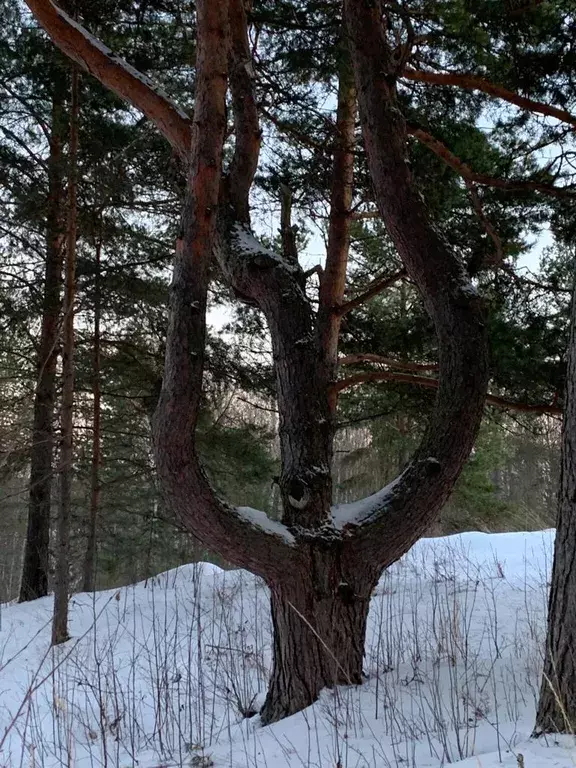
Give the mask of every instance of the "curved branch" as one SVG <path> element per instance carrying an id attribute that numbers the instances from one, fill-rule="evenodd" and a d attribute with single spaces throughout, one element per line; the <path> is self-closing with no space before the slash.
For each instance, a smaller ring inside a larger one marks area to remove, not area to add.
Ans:
<path id="1" fill-rule="evenodd" d="M 417 126 L 407 124 L 407 132 L 412 135 L 419 141 L 424 144 L 450 167 L 465 179 L 479 185 L 499 188 L 510 191 L 534 191 L 560 198 L 576 198 L 576 189 L 556 187 L 550 184 L 528 180 L 516 179 L 507 180 L 474 172 L 468 165 L 457 156 L 442 142 L 431 134 Z"/>
<path id="2" fill-rule="evenodd" d="M 440 384 L 439 380 L 435 378 L 391 371 L 370 371 L 352 375 L 338 381 L 333 385 L 333 389 L 338 393 L 346 389 L 366 383 L 382 381 L 391 381 L 410 384 L 425 388 L 437 390 Z M 562 409 L 555 405 L 521 403 L 498 396 L 488 394 L 485 401 L 487 405 L 491 405 L 498 408 L 543 415 L 562 415 Z M 394 366 L 399 367 L 397 362 L 393 361 Z"/>
<path id="3" fill-rule="evenodd" d="M 215 246 L 223 151 L 226 129 L 226 79 L 228 48 L 228 10 L 226 1 L 197 0 L 198 51 L 194 119 L 194 132 L 188 174 L 186 199 L 182 219 L 183 234 L 178 244 L 171 287 L 164 377 L 153 425 L 156 466 L 166 500 L 187 529 L 210 548 L 218 550 L 227 560 L 268 578 L 272 577 L 295 550 L 292 536 L 285 527 L 272 524 L 263 513 L 248 509 L 236 509 L 217 498 L 204 474 L 196 451 L 195 432 L 201 400 L 206 330 L 206 311 L 210 264 Z"/>
<path id="4" fill-rule="evenodd" d="M 394 274 L 375 281 L 362 293 L 341 305 L 336 307 L 335 313 L 342 317 L 359 306 L 365 303 L 394 284 L 399 280 L 407 276 L 406 269 L 403 269 Z"/>
<path id="5" fill-rule="evenodd" d="M 369 362 L 386 365 L 393 368 L 416 371 L 437 371 L 439 367 L 437 363 L 416 363 L 405 361 L 399 361 L 386 357 L 370 353 L 356 353 L 342 357 L 338 361 L 339 365 L 354 365 L 365 362 Z"/>
<path id="6" fill-rule="evenodd" d="M 402 555 L 424 532 L 433 521 L 449 495 L 470 453 L 481 422 L 488 381 L 488 358 L 484 306 L 461 262 L 432 224 L 425 204 L 415 185 L 408 164 L 406 127 L 397 101 L 393 55 L 383 29 L 379 4 L 368 0 L 345 0 L 345 14 L 352 47 L 360 114 L 367 159 L 378 209 L 408 274 L 419 290 L 426 309 L 435 325 L 439 351 L 439 379 L 436 385 L 438 390 L 435 406 L 423 441 L 406 469 L 395 482 L 393 492 L 381 493 L 358 505 L 359 514 L 353 521 L 355 529 L 350 538 L 350 544 L 357 557 L 385 567 Z M 374 372 L 358 375 L 364 377 L 410 377 L 409 373 Z"/>
<path id="7" fill-rule="evenodd" d="M 191 127 L 189 116 L 172 101 L 164 91 L 145 75 L 139 72 L 86 30 L 50 0 L 25 0 L 28 7 L 37 20 L 59 48 L 74 61 L 112 91 L 146 115 L 153 122 L 174 148 L 182 157 L 186 157 L 190 149 Z"/>
<path id="8" fill-rule="evenodd" d="M 486 94 L 506 101 L 526 111 L 544 115 L 576 127 L 576 117 L 567 111 L 520 95 L 502 86 L 493 83 L 479 76 L 449 72 L 438 72 L 418 70 L 411 68 L 405 68 L 401 76 L 406 79 L 430 84 L 454 86 L 470 90 L 480 91 Z"/>

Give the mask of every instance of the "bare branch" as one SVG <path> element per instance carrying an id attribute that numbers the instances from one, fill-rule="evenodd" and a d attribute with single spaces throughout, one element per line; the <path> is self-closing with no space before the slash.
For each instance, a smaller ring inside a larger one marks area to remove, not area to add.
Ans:
<path id="1" fill-rule="evenodd" d="M 399 280 L 407 276 L 407 271 L 403 269 L 392 275 L 382 278 L 375 281 L 362 293 L 356 297 L 335 308 L 335 312 L 340 316 L 344 316 L 354 309 L 368 301 L 394 284 Z"/>
<path id="2" fill-rule="evenodd" d="M 401 361 L 371 353 L 356 353 L 339 358 L 338 362 L 340 366 L 347 365 L 355 365 L 361 363 L 367 362 L 385 365 L 394 368 L 415 371 L 436 371 L 440 368 L 437 363 L 417 363 L 406 361 Z"/>
<path id="3" fill-rule="evenodd" d="M 333 391 L 339 393 L 346 389 L 366 383 L 382 381 L 391 381 L 410 384 L 421 387 L 436 390 L 439 386 L 439 380 L 435 378 L 391 371 L 370 371 L 356 374 L 336 382 L 333 386 Z M 555 405 L 521 403 L 498 396 L 489 394 L 486 398 L 486 404 L 502 409 L 507 409 L 529 413 L 544 415 L 562 415 L 562 409 Z"/>
<path id="4" fill-rule="evenodd" d="M 322 265 L 318 264 L 304 272 L 303 276 L 305 280 L 309 278 L 314 274 L 318 274 L 319 278 L 323 277 L 322 276 L 324 271 Z"/>
<path id="5" fill-rule="evenodd" d="M 480 91 L 489 95 L 506 101 L 526 111 L 537 113 L 553 118 L 576 127 L 576 117 L 567 111 L 520 95 L 502 86 L 493 83 L 479 76 L 449 72 L 438 72 L 418 70 L 411 68 L 405 68 L 402 77 L 409 80 L 423 82 L 429 84 L 454 86 L 470 90 Z"/>
<path id="6" fill-rule="evenodd" d="M 153 122 L 174 148 L 182 157 L 186 157 L 190 150 L 191 126 L 189 116 L 174 103 L 150 78 L 139 72 L 86 30 L 57 6 L 52 0 L 26 0 L 26 4 L 40 24 L 60 49 L 74 61 L 116 94 L 142 112 Z"/>
<path id="7" fill-rule="evenodd" d="M 535 181 L 520 179 L 502 179 L 474 172 L 467 164 L 458 157 L 444 144 L 430 133 L 414 125 L 407 125 L 407 131 L 430 149 L 458 174 L 469 181 L 482 186 L 489 186 L 512 191 L 534 191 L 560 198 L 576 198 L 576 189 L 557 187 L 550 184 Z"/>

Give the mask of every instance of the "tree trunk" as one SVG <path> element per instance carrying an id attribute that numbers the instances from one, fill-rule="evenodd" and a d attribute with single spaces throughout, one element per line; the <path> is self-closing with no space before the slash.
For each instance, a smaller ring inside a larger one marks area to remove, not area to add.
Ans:
<path id="1" fill-rule="evenodd" d="M 88 530 L 83 575 L 82 589 L 86 592 L 94 591 L 95 585 L 96 552 L 97 546 L 97 531 L 100 502 L 101 431 L 101 360 L 100 337 L 101 297 L 101 251 L 102 247 L 100 237 L 96 243 L 94 303 L 93 376 L 92 392 L 93 396 L 93 422 L 92 445 L 90 509 L 88 523 Z"/>
<path id="2" fill-rule="evenodd" d="M 350 241 L 351 213 L 353 194 L 355 145 L 356 90 L 345 34 L 340 46 L 341 59 L 339 77 L 335 146 L 333 160 L 326 265 L 320 281 L 318 323 L 323 360 L 332 380 L 336 375 L 339 336 L 342 317 L 337 310 L 343 299 L 345 291 Z M 336 409 L 336 396 L 331 401 L 331 411 Z"/>
<path id="3" fill-rule="evenodd" d="M 73 64 L 71 81 L 68 194 L 69 215 L 67 239 L 65 294 L 63 334 L 63 358 L 62 367 L 63 385 L 61 415 L 60 484 L 60 493 L 57 528 L 56 569 L 52 634 L 52 641 L 54 645 L 64 642 L 68 639 L 68 600 L 70 581 L 69 573 L 70 565 L 70 528 L 72 497 L 73 463 L 73 417 L 74 395 L 74 310 L 76 278 L 77 200 L 77 167 L 79 95 L 79 76 L 77 67 Z"/>
<path id="4" fill-rule="evenodd" d="M 557 508 L 556 534 L 549 606 L 544 670 L 536 719 L 535 734 L 558 732 L 563 733 L 574 733 L 576 726 L 576 293 L 572 300 L 571 329 L 568 352 L 561 454 L 561 469 Z"/>
<path id="5" fill-rule="evenodd" d="M 271 606 L 274 635 L 274 662 L 266 700 L 260 715 L 263 723 L 271 723 L 298 712 L 316 701 L 322 689 L 339 685 L 362 684 L 365 635 L 371 593 L 377 582 L 377 575 L 360 567 L 354 569 L 354 588 L 350 586 L 340 567 L 337 550 L 322 557 L 322 562 L 318 562 L 319 570 L 305 569 L 296 574 L 291 574 L 282 582 L 271 587 Z"/>
<path id="6" fill-rule="evenodd" d="M 63 88 L 59 82 L 55 82 L 52 106 L 52 120 L 48 169 L 48 201 L 46 219 L 46 259 L 41 330 L 37 360 L 36 391 L 35 389 L 30 467 L 28 522 L 19 599 L 22 602 L 46 596 L 48 592 L 49 548 L 50 520 L 54 443 L 53 424 L 55 400 L 55 382 L 61 302 L 61 291 L 64 229 L 63 225 L 64 191 L 62 144 L 65 125 Z"/>
<path id="7" fill-rule="evenodd" d="M 52 3 L 25 0 L 61 47 L 119 94 L 149 115 L 187 161 L 187 194 L 172 284 L 163 386 L 154 420 L 156 465 L 166 500 L 185 526 L 205 544 L 234 563 L 262 576 L 270 586 L 275 630 L 275 660 L 270 691 L 262 716 L 267 723 L 309 705 L 326 684 L 361 681 L 361 659 L 369 597 L 381 570 L 402 556 L 428 527 L 447 498 L 471 450 L 481 420 L 488 376 L 484 308 L 461 262 L 434 229 L 407 165 L 407 136 L 394 88 L 398 61 L 382 26 L 382 8 L 371 0 L 345 0 L 347 28 L 368 161 L 380 212 L 408 273 L 420 290 L 426 307 L 436 326 L 439 350 L 439 384 L 436 405 L 421 447 L 393 486 L 347 508 L 331 508 L 332 411 L 330 407 L 331 373 L 316 313 L 305 292 L 301 267 L 278 256 L 254 239 L 249 224 L 249 195 L 258 161 L 260 133 L 245 9 L 243 0 L 197 0 L 196 104 L 191 122 L 143 78 L 59 14 Z M 270 331 L 276 375 L 281 455 L 282 523 L 268 521 L 265 514 L 226 504 L 217 497 L 203 472 L 195 446 L 195 430 L 201 397 L 210 260 L 215 254 L 225 278 L 236 293 L 263 311 Z M 234 153 L 225 179 L 221 175 L 226 122 L 227 62 L 235 127 Z"/>

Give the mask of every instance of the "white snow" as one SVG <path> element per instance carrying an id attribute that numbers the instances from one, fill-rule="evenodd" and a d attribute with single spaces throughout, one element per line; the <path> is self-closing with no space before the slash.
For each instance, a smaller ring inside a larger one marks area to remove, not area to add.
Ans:
<path id="1" fill-rule="evenodd" d="M 237 507 L 236 512 L 243 518 L 248 521 L 253 525 L 271 534 L 276 535 L 281 537 L 291 545 L 295 544 L 295 538 L 285 525 L 268 517 L 265 512 L 249 507 Z"/>
<path id="2" fill-rule="evenodd" d="M 346 503 L 335 505 L 331 508 L 333 524 L 337 529 L 341 530 L 347 525 L 360 525 L 370 519 L 373 514 L 380 511 L 393 496 L 395 488 L 401 480 L 402 474 L 386 486 L 377 492 L 369 496 L 354 502 Z"/>
<path id="3" fill-rule="evenodd" d="M 471 281 L 467 280 L 468 281 L 463 282 L 461 286 L 461 290 L 464 295 L 471 298 L 477 298 L 479 295 L 478 291 Z"/>
<path id="4" fill-rule="evenodd" d="M 267 258 L 272 260 L 287 270 L 293 272 L 299 272 L 298 265 L 287 262 L 281 255 L 263 245 L 257 239 L 246 225 L 236 223 L 233 228 L 233 235 L 241 251 L 252 255 L 259 254 Z"/>
<path id="5" fill-rule="evenodd" d="M 539 684 L 545 623 L 547 580 L 552 557 L 553 531 L 491 535 L 476 533 L 421 541 L 381 579 L 372 599 L 367 631 L 364 685 L 325 691 L 314 706 L 270 727 L 262 727 L 257 716 L 243 720 L 238 710 L 253 711 L 262 703 L 271 661 L 271 636 L 268 593 L 261 581 L 243 571 L 224 571 L 210 564 L 188 565 L 133 586 L 92 595 L 75 594 L 71 607 L 71 642 L 49 652 L 51 597 L 22 605 L 3 606 L 0 613 L 0 768 L 89 768 L 153 768 L 213 764 L 217 768 L 438 768 L 450 762 L 462 768 L 519 768 L 518 755 L 523 755 L 525 768 L 574 768 L 576 748 L 572 738 L 530 741 Z"/>

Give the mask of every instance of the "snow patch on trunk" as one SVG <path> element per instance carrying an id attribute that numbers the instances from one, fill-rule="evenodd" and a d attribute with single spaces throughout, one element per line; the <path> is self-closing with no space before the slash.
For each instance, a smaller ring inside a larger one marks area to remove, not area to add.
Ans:
<path id="1" fill-rule="evenodd" d="M 375 514 L 379 512 L 390 502 L 403 475 L 401 475 L 378 492 L 354 502 L 334 505 L 331 509 L 333 523 L 335 528 L 341 530 L 348 525 L 361 525 L 366 522 Z"/>
<path id="2" fill-rule="evenodd" d="M 268 517 L 265 512 L 249 507 L 237 507 L 235 511 L 242 518 L 254 526 L 270 534 L 279 536 L 285 540 L 289 545 L 295 545 L 296 539 L 285 525 Z"/>

